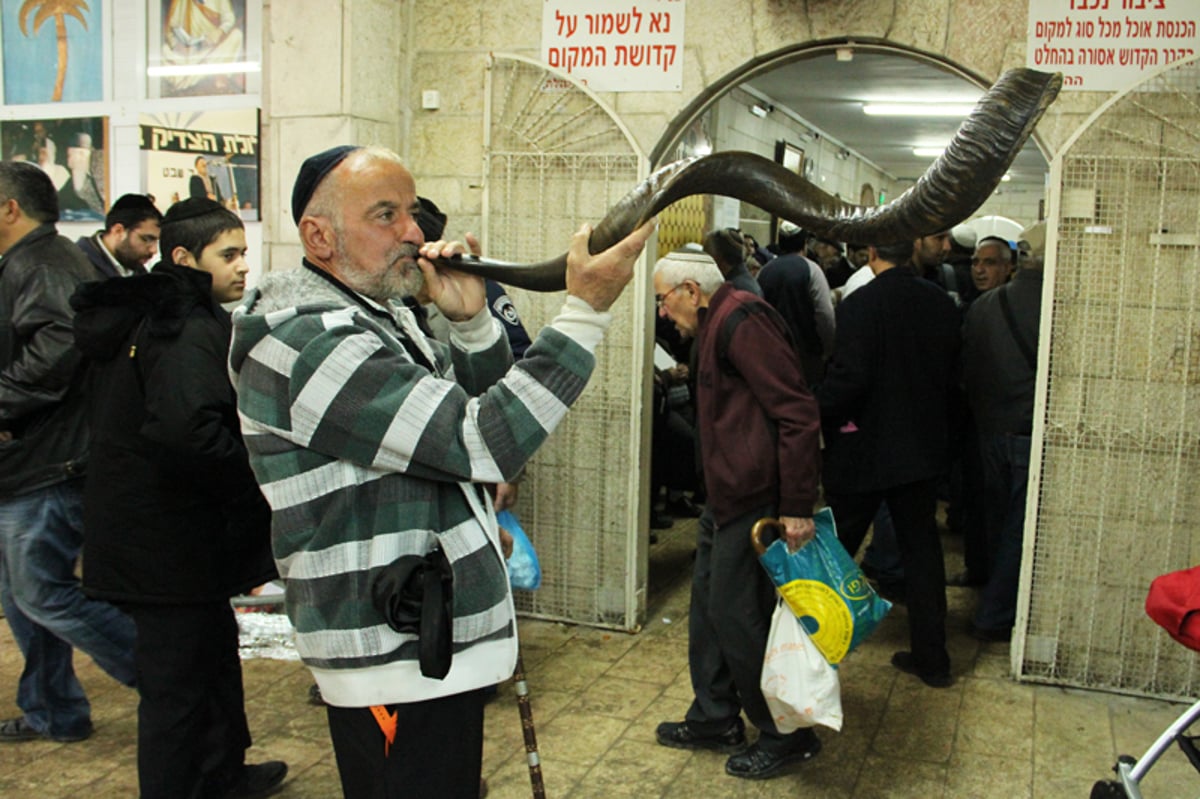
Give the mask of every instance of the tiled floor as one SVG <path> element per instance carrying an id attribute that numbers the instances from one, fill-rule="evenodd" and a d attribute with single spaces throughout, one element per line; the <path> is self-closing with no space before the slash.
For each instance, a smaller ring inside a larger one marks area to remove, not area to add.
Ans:
<path id="1" fill-rule="evenodd" d="M 646 628 L 636 635 L 525 620 L 521 632 L 548 797 L 787 797 L 857 799 L 964 797 L 1060 799 L 1088 797 L 1093 781 L 1106 777 L 1117 752 L 1139 753 L 1183 710 L 1183 705 L 1016 683 L 1008 675 L 1007 644 L 980 645 L 962 633 L 972 598 L 968 589 L 949 589 L 952 659 L 957 683 L 950 689 L 934 690 L 887 665 L 892 652 L 906 644 L 904 609 L 895 610 L 873 637 L 846 660 L 840 672 L 846 721 L 842 732 L 820 731 L 825 748 L 818 758 L 786 776 L 756 784 L 725 776 L 722 755 L 665 749 L 654 742 L 654 727 L 660 720 L 681 718 L 691 698 L 685 658 L 691 525 L 680 522 L 652 548 L 650 611 Z M 77 665 L 93 703 L 96 734 L 86 742 L 68 745 L 36 742 L 0 746 L 0 797 L 40 799 L 130 799 L 136 796 L 135 752 L 136 698 L 80 656 Z M 311 679 L 295 662 L 252 660 L 245 663 L 247 708 L 256 743 L 251 759 L 283 758 L 292 765 L 282 799 L 324 799 L 341 796 L 322 711 L 305 703 Z M 484 769 L 494 799 L 531 795 L 513 686 L 505 685 L 487 711 Z M 1144 787 L 1145 799 L 1179 799 L 1200 795 L 1200 778 L 1175 750 L 1153 769 Z M 15 714 L 12 695 L 22 662 L 4 624 L 0 633 L 0 718 Z"/>

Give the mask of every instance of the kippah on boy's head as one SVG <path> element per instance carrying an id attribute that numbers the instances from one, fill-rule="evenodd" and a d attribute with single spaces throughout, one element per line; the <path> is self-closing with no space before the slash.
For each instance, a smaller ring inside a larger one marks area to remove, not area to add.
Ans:
<path id="1" fill-rule="evenodd" d="M 198 259 L 205 247 L 212 243 L 222 232 L 234 229 L 243 229 L 244 225 L 240 217 L 217 202 L 207 198 L 189 198 L 176 203 L 169 208 L 161 223 L 160 248 L 164 260 L 176 264 L 175 249 L 182 247 Z"/>

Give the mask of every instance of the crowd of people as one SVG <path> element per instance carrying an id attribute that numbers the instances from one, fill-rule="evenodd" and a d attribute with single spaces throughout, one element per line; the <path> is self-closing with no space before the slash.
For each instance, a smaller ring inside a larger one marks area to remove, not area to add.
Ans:
<path id="1" fill-rule="evenodd" d="M 910 647 L 893 655 L 892 666 L 937 689 L 955 682 L 946 645 L 946 585 L 974 585 L 981 589 L 969 633 L 983 641 L 1008 641 L 1015 621 L 1032 425 L 1045 223 L 1028 227 L 1017 242 L 975 234 L 964 225 L 900 244 L 834 243 L 784 222 L 769 252 L 733 228 L 707 234 L 703 247 L 690 246 L 660 258 L 654 269 L 656 309 L 678 333 L 671 346 L 689 366 L 690 407 L 678 402 L 674 414 L 692 420 L 686 434 L 654 441 L 696 451 L 696 493 L 707 500 L 699 523 L 689 622 L 689 661 L 694 699 L 683 721 L 661 723 L 656 736 L 663 746 L 728 752 L 727 774 L 766 779 L 817 754 L 821 741 L 808 729 L 782 736 L 765 708 L 759 677 L 773 606 L 773 588 L 746 543 L 746 532 L 758 517 L 779 517 L 792 549 L 812 537 L 812 511 L 820 496 L 830 506 L 842 545 L 855 556 L 872 533 L 862 565 L 882 594 L 907 606 Z M 951 527 L 964 536 L 967 572 L 947 577 L 936 514 L 939 501 L 946 502 Z M 741 714 L 759 729 L 758 741 L 748 747 Z"/>
<path id="2" fill-rule="evenodd" d="M 285 762 L 245 763 L 250 744 L 231 598 L 280 576 L 298 651 L 316 679 L 346 797 L 478 797 L 486 690 L 511 676 L 517 655 L 515 615 L 496 513 L 512 504 L 524 465 L 562 420 L 589 380 L 600 343 L 654 224 L 649 222 L 606 251 L 590 255 L 586 224 L 570 239 L 564 304 L 553 320 L 531 338 L 499 285 L 433 264 L 479 247 L 442 238 L 446 220 L 393 151 L 344 145 L 310 156 L 296 177 L 290 206 L 304 252 L 301 263 L 247 288 L 246 235 L 238 216 L 207 195 L 182 200 L 162 215 L 146 195 L 124 195 L 111 206 L 102 229 L 73 243 L 58 234 L 59 194 L 46 172 L 29 162 L 0 162 L 0 604 L 26 664 L 16 690 L 20 716 L 0 722 L 0 743 L 85 741 L 93 732 L 89 702 L 72 668 L 74 648 L 138 694 L 138 778 L 142 799 L 267 796 L 283 785 Z M 659 259 L 653 277 L 661 332 L 679 367 L 662 369 L 655 442 L 681 451 L 655 468 L 655 486 L 675 511 L 700 514 L 689 628 L 694 701 L 684 720 L 658 726 L 660 744 L 729 752 L 728 774 L 761 780 L 818 754 L 821 740 L 809 729 L 780 734 L 757 687 L 773 594 L 743 535 L 761 516 L 778 516 L 790 547 L 812 538 L 814 507 L 825 497 L 853 554 L 874 522 L 873 546 L 893 570 L 890 587 L 909 607 L 911 646 L 892 663 L 935 687 L 952 683 L 945 643 L 945 578 L 934 508 L 950 484 L 952 505 L 981 499 L 972 580 L 983 586 L 974 629 L 989 641 L 1007 637 L 1013 622 L 1036 352 L 1042 240 L 1033 229 L 1016 245 L 987 237 L 974 244 L 968 280 L 949 262 L 951 231 L 898 245 L 841 246 L 784 224 L 771 253 L 734 229 L 713 231 L 702 243 Z M 760 732 L 748 746 L 741 712 Z M 946 483 L 955 462 L 965 478 Z"/>

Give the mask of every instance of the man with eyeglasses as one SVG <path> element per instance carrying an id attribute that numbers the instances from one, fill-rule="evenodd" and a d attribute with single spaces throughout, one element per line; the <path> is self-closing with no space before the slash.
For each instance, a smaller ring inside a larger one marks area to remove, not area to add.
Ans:
<path id="1" fill-rule="evenodd" d="M 798 355 L 790 343 L 786 324 L 767 302 L 726 282 L 713 259 L 701 253 L 675 252 L 657 262 L 653 277 L 657 311 L 671 320 L 682 334 L 697 339 L 697 429 L 708 501 L 699 526 L 689 619 L 689 660 L 694 698 L 683 722 L 662 722 L 655 732 L 660 745 L 683 749 L 710 749 L 730 754 L 725 773 L 747 779 L 767 779 L 819 753 L 821 743 L 810 728 L 788 734 L 778 732 L 759 685 L 775 594 L 748 543 L 750 529 L 759 518 L 776 517 L 785 525 L 787 545 L 794 549 L 814 535 L 813 513 L 819 474 L 819 423 L 816 403 L 805 382 Z M 757 743 L 747 747 L 741 710 L 760 731 Z"/>
<path id="2" fill-rule="evenodd" d="M 121 277 L 147 273 L 146 266 L 157 253 L 162 215 L 148 197 L 142 194 L 127 194 L 121 196 L 111 207 L 105 219 L 105 227 L 89 237 L 81 237 L 75 242 L 103 278 Z"/>

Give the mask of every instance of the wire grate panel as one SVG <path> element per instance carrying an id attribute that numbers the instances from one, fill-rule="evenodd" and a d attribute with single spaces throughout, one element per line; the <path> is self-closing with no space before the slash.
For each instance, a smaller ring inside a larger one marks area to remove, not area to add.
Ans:
<path id="1" fill-rule="evenodd" d="M 1054 161 L 1051 204 L 1055 229 L 1047 269 L 1040 366 L 1045 387 L 1034 445 L 1039 454 L 1027 522 L 1023 633 L 1014 651 L 1019 676 L 1040 681 L 1164 697 L 1194 696 L 1200 687 L 1196 655 L 1174 643 L 1144 612 L 1145 595 L 1153 577 L 1200 562 L 1200 201 L 1200 66 L 1194 59 L 1146 81 L 1104 107 Z"/>
<path id="2" fill-rule="evenodd" d="M 639 507 L 637 479 L 640 437 L 637 433 L 642 405 L 643 328 L 633 318 L 642 305 L 636 282 L 612 309 L 614 319 L 598 351 L 595 369 L 587 389 L 528 466 L 517 511 L 538 552 L 543 571 L 543 586 L 534 594 L 518 593 L 517 609 L 529 615 L 632 630 L 644 612 L 645 571 L 629 580 L 631 556 L 637 545 L 635 518 Z M 609 114 L 590 95 L 531 61 L 495 57 L 490 68 L 489 146 L 487 150 L 486 239 L 488 256 L 515 262 L 536 262 L 561 254 L 582 220 L 596 224 L 644 176 L 644 164 Z M 558 313 L 565 296 L 508 289 L 531 336 Z"/>

